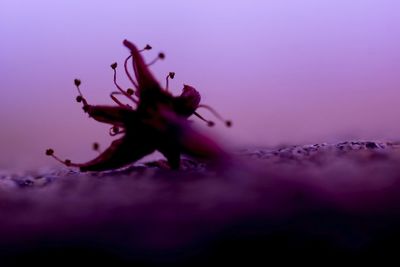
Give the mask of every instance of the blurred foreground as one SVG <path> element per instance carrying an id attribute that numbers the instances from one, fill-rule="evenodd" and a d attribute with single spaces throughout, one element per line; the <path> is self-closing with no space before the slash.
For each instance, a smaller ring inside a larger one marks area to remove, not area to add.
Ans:
<path id="1" fill-rule="evenodd" d="M 187 159 L 183 160 L 183 171 L 172 171 L 165 169 L 162 161 L 136 165 L 116 171 L 85 174 L 62 168 L 20 173 L 0 173 L 0 252 L 1 266 L 38 263 L 42 266 L 54 264 L 56 259 L 64 263 L 100 263 L 119 265 L 147 265 L 180 264 L 205 265 L 210 263 L 229 264 L 240 264 L 269 263 L 273 260 L 317 263 L 320 256 L 330 262 L 346 258 L 361 261 L 376 259 L 399 261 L 397 257 L 397 244 L 400 234 L 400 145 L 396 143 L 380 142 L 345 142 L 336 144 L 321 144 L 272 149 L 249 149 L 238 152 L 236 163 L 218 170 L 209 170 L 206 165 Z"/>

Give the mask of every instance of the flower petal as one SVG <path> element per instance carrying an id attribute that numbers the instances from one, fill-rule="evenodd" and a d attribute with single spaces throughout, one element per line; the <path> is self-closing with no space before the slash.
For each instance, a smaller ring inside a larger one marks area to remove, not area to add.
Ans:
<path id="1" fill-rule="evenodd" d="M 123 43 L 131 52 L 133 58 L 134 64 L 135 75 L 138 82 L 139 88 L 138 93 L 139 97 L 143 90 L 161 90 L 161 88 L 159 84 L 150 71 L 143 58 L 136 46 L 128 40 L 124 40 Z"/>

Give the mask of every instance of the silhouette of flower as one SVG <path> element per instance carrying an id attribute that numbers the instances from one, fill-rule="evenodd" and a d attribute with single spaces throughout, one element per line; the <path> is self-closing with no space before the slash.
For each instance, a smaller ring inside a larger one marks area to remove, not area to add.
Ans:
<path id="1" fill-rule="evenodd" d="M 214 126 L 213 122 L 202 117 L 196 110 L 201 107 L 208 109 L 220 120 L 224 121 L 227 126 L 231 126 L 231 122 L 223 119 L 215 110 L 208 106 L 200 104 L 201 96 L 195 88 L 185 84 L 180 96 L 173 96 L 168 89 L 169 79 L 174 79 L 175 73 L 171 71 L 166 78 L 166 88 L 162 88 L 149 70 L 149 66 L 153 64 L 159 59 L 165 59 L 165 53 L 159 53 L 156 59 L 146 64 L 141 54 L 145 50 L 150 50 L 152 46 L 146 45 L 144 49 L 140 50 L 131 42 L 124 40 L 123 44 L 130 50 L 130 54 L 126 59 L 124 63 L 125 72 L 134 88 L 123 89 L 117 82 L 116 75 L 117 63 L 110 64 L 114 74 L 114 83 L 118 91 L 113 91 L 110 96 L 117 106 L 91 105 L 82 94 L 80 88 L 81 82 L 78 78 L 73 81 L 79 93 L 77 102 L 82 103 L 84 112 L 97 121 L 111 125 L 110 136 L 123 135 L 118 139 L 113 141 L 109 147 L 94 159 L 85 163 L 74 163 L 69 160 L 62 160 L 54 154 L 54 149 L 46 149 L 46 155 L 50 156 L 68 166 L 78 167 L 82 171 L 100 171 L 116 169 L 130 164 L 155 151 L 159 151 L 164 155 L 172 169 L 178 169 L 180 165 L 180 158 L 182 153 L 202 159 L 215 160 L 226 157 L 226 153 L 215 141 L 195 130 L 189 123 L 187 118 L 194 115 L 206 122 L 210 126 Z M 122 95 L 129 99 L 135 107 L 121 102 L 116 96 Z M 135 79 L 131 75 L 128 69 L 128 63 L 131 58 Z M 96 143 L 93 148 L 98 151 L 100 146 Z"/>

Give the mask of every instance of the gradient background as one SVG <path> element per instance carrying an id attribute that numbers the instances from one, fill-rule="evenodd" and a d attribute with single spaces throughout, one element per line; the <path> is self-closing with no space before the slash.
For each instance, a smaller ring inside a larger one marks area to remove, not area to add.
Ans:
<path id="1" fill-rule="evenodd" d="M 400 87 L 400 0 L 254 0 L 238 1 L 234 0 L 102 1 L 0 0 L 0 95 L 1 99 L 0 112 L 0 168 L 31 168 L 56 163 L 43 155 L 46 148 L 53 147 L 59 156 L 83 162 L 95 156 L 90 143 L 98 140 L 103 148 L 109 144 L 108 127 L 87 118 L 75 100 L 77 93 L 73 85 L 73 78 L 81 78 L 83 93 L 91 103 L 111 104 L 108 94 L 113 88 L 110 64 L 115 61 L 122 63 L 128 51 L 120 44 L 125 37 L 141 47 L 148 43 L 155 49 L 145 55 L 149 61 L 160 51 L 166 52 L 166 60 L 155 65 L 152 69 L 162 83 L 168 71 L 176 71 L 176 77 L 171 84 L 172 91 L 179 94 L 183 83 L 195 86 L 202 94 L 203 100 L 234 121 L 234 128 L 227 129 L 219 125 L 210 131 L 223 138 L 231 146 L 297 144 L 357 139 L 397 139 L 400 135 L 399 113 Z M 128 86 L 126 79 L 120 79 L 121 83 Z"/>

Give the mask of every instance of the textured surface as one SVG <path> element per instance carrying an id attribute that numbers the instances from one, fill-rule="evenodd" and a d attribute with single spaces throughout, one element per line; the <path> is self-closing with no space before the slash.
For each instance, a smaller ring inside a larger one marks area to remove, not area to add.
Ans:
<path id="1" fill-rule="evenodd" d="M 182 171 L 171 171 L 165 168 L 165 162 L 161 161 L 138 165 L 115 171 L 83 174 L 69 169 L 45 169 L 33 172 L 15 173 L 0 173 L 0 251 L 4 264 L 37 262 L 45 265 L 55 257 L 73 261 L 78 255 L 81 261 L 95 262 L 157 264 L 172 263 L 245 262 L 258 261 L 289 254 L 304 259 L 311 259 L 316 255 L 359 258 L 395 256 L 396 250 L 391 244 L 400 237 L 400 147 L 397 143 L 377 142 L 345 142 L 337 144 L 322 144 L 288 147 L 277 149 L 246 149 L 237 153 L 237 157 L 231 165 L 211 170 L 204 164 L 185 159 Z"/>

